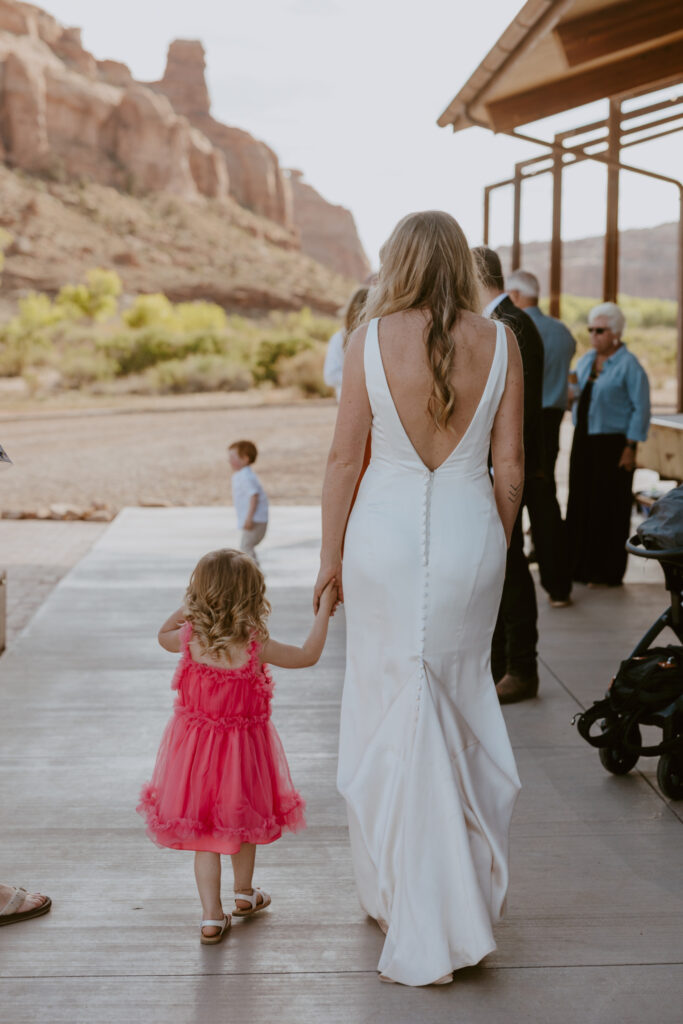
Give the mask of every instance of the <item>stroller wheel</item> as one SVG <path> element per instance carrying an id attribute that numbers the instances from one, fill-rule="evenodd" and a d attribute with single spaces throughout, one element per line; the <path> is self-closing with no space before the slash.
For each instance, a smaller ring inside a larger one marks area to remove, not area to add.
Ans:
<path id="1" fill-rule="evenodd" d="M 606 770 L 615 775 L 627 774 L 637 763 L 639 756 L 638 751 L 630 748 L 634 747 L 639 748 L 642 742 L 640 730 L 636 723 L 629 729 L 627 738 L 629 747 L 618 745 L 600 748 L 599 755 L 601 763 Z"/>
<path id="2" fill-rule="evenodd" d="M 676 752 L 663 754 L 659 759 L 657 770 L 657 779 L 660 790 L 668 798 L 674 800 L 683 799 L 683 755 Z"/>

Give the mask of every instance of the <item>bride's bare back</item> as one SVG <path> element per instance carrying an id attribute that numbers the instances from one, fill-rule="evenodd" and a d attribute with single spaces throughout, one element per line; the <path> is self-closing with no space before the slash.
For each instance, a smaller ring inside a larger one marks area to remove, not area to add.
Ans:
<path id="1" fill-rule="evenodd" d="M 425 330 L 429 322 L 428 315 L 418 309 L 384 316 L 379 323 L 379 345 L 388 385 L 402 425 L 415 450 L 427 468 L 434 470 L 443 463 L 457 446 L 466 432 L 483 395 L 494 355 L 496 340 L 496 327 L 489 320 L 468 311 L 462 313 L 453 332 L 455 347 L 454 362 L 451 380 L 455 395 L 455 407 L 447 428 L 438 429 L 428 408 L 433 385 L 433 374 L 427 357 Z"/>

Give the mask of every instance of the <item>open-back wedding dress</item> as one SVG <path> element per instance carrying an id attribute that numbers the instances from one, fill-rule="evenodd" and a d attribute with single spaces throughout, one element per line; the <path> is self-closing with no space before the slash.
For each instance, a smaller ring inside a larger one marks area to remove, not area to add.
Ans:
<path id="1" fill-rule="evenodd" d="M 508 878 L 508 832 L 520 781 L 490 670 L 490 646 L 503 586 L 507 546 L 488 471 L 489 437 L 506 381 L 507 345 L 503 324 L 498 323 L 494 354 L 486 386 L 468 429 L 448 458 L 434 471 L 427 470 L 404 430 L 389 389 L 380 351 L 377 319 L 367 329 L 364 359 L 366 385 L 372 410 L 372 457 L 349 520 L 342 569 L 347 623 L 347 665 L 342 706 L 338 786 L 347 802 L 354 868 L 361 905 L 387 932 L 378 970 L 389 979 L 411 985 L 429 984 L 463 966 L 475 964 L 495 948 L 492 927 L 504 910 Z"/>

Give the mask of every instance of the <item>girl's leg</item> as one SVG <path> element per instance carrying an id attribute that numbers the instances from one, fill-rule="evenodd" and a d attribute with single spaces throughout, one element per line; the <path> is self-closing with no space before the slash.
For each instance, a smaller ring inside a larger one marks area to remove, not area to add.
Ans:
<path id="1" fill-rule="evenodd" d="M 255 859 L 256 844 L 242 843 L 240 850 L 237 854 L 231 855 L 234 877 L 234 892 L 253 894 L 252 883 Z M 236 906 L 240 909 L 246 909 L 251 905 L 243 900 L 236 900 Z"/>
<path id="2" fill-rule="evenodd" d="M 204 919 L 222 920 L 224 916 L 221 901 L 220 889 L 221 881 L 221 860 L 219 854 L 208 851 L 196 851 L 194 861 L 195 877 L 200 897 Z M 201 930 L 207 938 L 217 935 L 221 929 L 213 926 L 207 926 Z"/>

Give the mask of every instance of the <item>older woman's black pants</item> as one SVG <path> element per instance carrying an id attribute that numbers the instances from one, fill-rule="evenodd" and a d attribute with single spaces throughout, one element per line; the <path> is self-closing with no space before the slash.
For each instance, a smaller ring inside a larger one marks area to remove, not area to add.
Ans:
<path id="1" fill-rule="evenodd" d="M 618 466 L 627 438 L 622 434 L 585 434 L 576 430 L 570 460 L 569 493 L 566 521 L 567 535 L 572 576 L 576 582 L 617 585 L 622 582 L 627 562 L 625 543 L 629 536 L 632 501 L 633 473 Z"/>
<path id="2" fill-rule="evenodd" d="M 524 677 L 534 676 L 537 672 L 537 604 L 534 584 L 524 552 L 524 540 L 522 526 L 522 511 L 521 508 L 512 532 L 510 547 L 507 554 L 506 571 L 501 604 L 492 642 L 492 675 L 497 683 L 507 672 Z"/>

